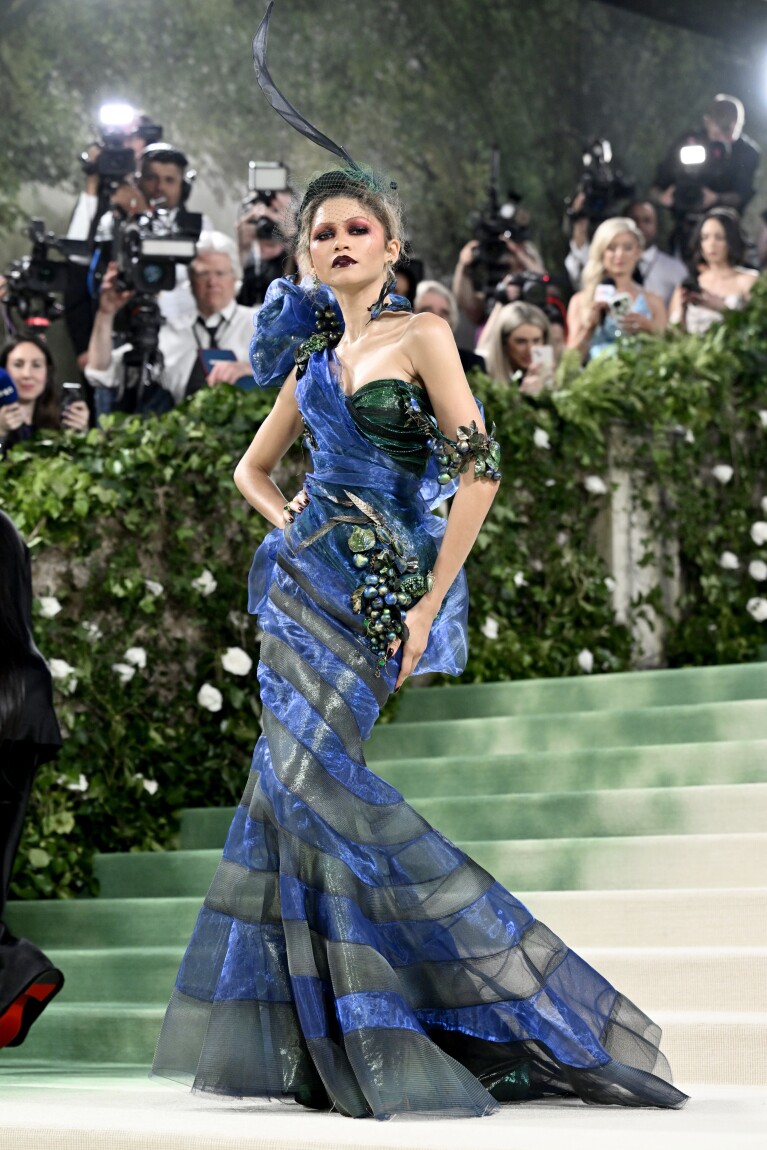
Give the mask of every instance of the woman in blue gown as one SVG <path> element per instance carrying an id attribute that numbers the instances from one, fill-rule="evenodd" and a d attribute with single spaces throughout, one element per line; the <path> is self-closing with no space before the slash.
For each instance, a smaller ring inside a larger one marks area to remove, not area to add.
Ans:
<path id="1" fill-rule="evenodd" d="M 460 672 L 465 664 L 467 592 L 462 567 L 497 490 L 499 458 L 466 382 L 449 326 L 435 315 L 411 315 L 407 301 L 393 294 L 392 266 L 400 251 L 400 225 L 392 195 L 353 163 L 311 182 L 299 212 L 298 259 L 312 277 L 273 284 L 258 319 L 252 358 L 258 384 L 281 387 L 274 406 L 237 469 L 236 482 L 252 505 L 276 527 L 257 551 L 250 579 L 251 606 L 263 631 L 258 672 L 264 720 L 249 779 L 176 981 L 156 1051 L 153 1072 L 223 1095 L 286 1099 L 355 1117 L 404 1115 L 473 1116 L 491 1113 L 500 1102 L 548 1096 L 577 1096 L 588 1102 L 679 1107 L 686 1097 L 672 1086 L 657 1026 L 569 948 L 485 871 L 431 826 L 365 765 L 364 744 L 385 700 L 412 672 Z M 303 491 L 288 503 L 269 475 L 302 432 L 312 457 Z M 430 509 L 454 491 L 448 524 Z"/>

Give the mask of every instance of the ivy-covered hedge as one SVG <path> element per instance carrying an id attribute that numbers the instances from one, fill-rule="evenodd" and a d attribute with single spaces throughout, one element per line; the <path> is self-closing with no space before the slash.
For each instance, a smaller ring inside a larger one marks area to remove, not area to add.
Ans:
<path id="1" fill-rule="evenodd" d="M 162 419 L 113 421 L 105 429 L 15 448 L 0 471 L 0 504 L 13 517 L 33 551 L 36 640 L 56 673 L 57 707 L 68 738 L 58 760 L 41 770 L 24 836 L 14 889 L 16 897 L 73 896 L 93 890 L 91 859 L 94 851 L 160 849 L 173 844 L 181 807 L 234 803 L 239 797 L 260 723 L 254 669 L 259 647 L 255 623 L 246 613 L 246 576 L 252 553 L 268 529 L 232 486 L 232 469 L 273 400 L 271 395 L 223 388 L 206 391 Z M 609 495 L 608 449 L 614 427 L 622 429 L 623 462 L 639 479 L 637 489 L 663 493 L 645 503 L 655 531 L 678 540 L 682 582 L 678 614 L 665 622 L 668 665 L 742 661 L 758 657 L 767 609 L 767 486 L 764 463 L 767 428 L 767 287 L 758 284 L 752 304 L 700 339 L 670 333 L 661 340 L 637 339 L 582 371 L 566 358 L 554 394 L 534 403 L 481 376 L 473 382 L 503 447 L 503 484 L 467 566 L 472 599 L 470 656 L 465 682 L 626 669 L 631 663 L 631 633 L 613 618 L 610 575 L 596 549 L 595 522 Z M 298 445 L 288 457 L 280 482 L 291 492 L 298 487 L 305 460 Z"/>

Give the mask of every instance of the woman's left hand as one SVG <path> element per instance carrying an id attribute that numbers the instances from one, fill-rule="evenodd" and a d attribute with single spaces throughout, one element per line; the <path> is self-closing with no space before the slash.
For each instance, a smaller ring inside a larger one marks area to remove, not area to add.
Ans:
<path id="1" fill-rule="evenodd" d="M 83 432 L 88 430 L 89 424 L 89 410 L 87 404 L 81 401 L 76 401 L 65 408 L 62 417 L 62 426 L 68 429 Z"/>
<path id="2" fill-rule="evenodd" d="M 623 333 L 629 335 L 637 334 L 641 332 L 652 334 L 655 331 L 652 319 L 643 315 L 634 312 L 630 312 L 621 318 L 618 326 Z"/>
<path id="3" fill-rule="evenodd" d="M 406 612 L 406 623 L 409 634 L 403 646 L 400 670 L 395 686 L 397 691 L 415 669 L 427 645 L 431 629 L 438 610 L 425 595 L 415 606 Z M 401 644 L 401 640 L 397 640 L 388 647 L 392 654 L 395 654 Z"/>

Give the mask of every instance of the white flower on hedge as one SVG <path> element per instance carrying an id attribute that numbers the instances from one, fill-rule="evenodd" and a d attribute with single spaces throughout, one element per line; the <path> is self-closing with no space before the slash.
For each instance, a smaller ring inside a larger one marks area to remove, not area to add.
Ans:
<path id="1" fill-rule="evenodd" d="M 549 478 L 544 481 L 544 486 L 549 487 L 549 488 L 555 486 L 556 482 L 553 478 Z"/>
<path id="2" fill-rule="evenodd" d="M 481 628 L 481 632 L 488 640 L 497 640 L 499 633 L 499 625 L 496 619 L 491 616 L 487 616 Z"/>
<path id="3" fill-rule="evenodd" d="M 763 428 L 767 428 L 767 410 L 759 410 L 758 415 L 760 421 Z"/>
<path id="4" fill-rule="evenodd" d="M 217 582 L 212 573 L 208 569 L 204 569 L 200 575 L 196 579 L 192 580 L 191 586 L 205 597 L 211 595 L 217 589 Z"/>
<path id="5" fill-rule="evenodd" d="M 240 647 L 229 647 L 221 657 L 221 663 L 224 670 L 234 675 L 241 676 L 247 675 L 252 668 L 253 662 L 250 656 Z"/>
<path id="6" fill-rule="evenodd" d="M 695 444 L 695 436 L 691 429 L 686 429 L 684 437 L 685 442 L 689 444 Z"/>
<path id="7" fill-rule="evenodd" d="M 204 683 L 198 692 L 197 697 L 197 701 L 200 706 L 214 713 L 220 711 L 223 705 L 223 697 L 221 692 L 215 687 L 208 683 Z"/>
<path id="8" fill-rule="evenodd" d="M 143 789 L 153 796 L 159 789 L 159 784 L 156 780 L 150 779 L 143 779 Z"/>
<path id="9" fill-rule="evenodd" d="M 577 656 L 577 662 L 579 666 L 584 672 L 589 674 L 593 671 L 594 661 L 594 657 L 592 653 L 589 649 L 582 649 Z"/>
<path id="10" fill-rule="evenodd" d="M 78 782 L 68 784 L 67 789 L 71 791 L 86 792 L 89 786 L 89 782 L 86 776 L 82 772 L 79 776 Z"/>
<path id="11" fill-rule="evenodd" d="M 616 589 L 617 585 L 615 579 L 610 576 L 606 576 L 603 582 L 609 593 L 614 593 Z"/>
<path id="12" fill-rule="evenodd" d="M 124 657 L 125 662 L 139 669 L 144 669 L 147 664 L 147 655 L 146 650 L 142 647 L 131 647 L 125 652 Z"/>
<path id="13" fill-rule="evenodd" d="M 100 628 L 96 623 L 88 621 L 83 621 L 81 624 L 83 630 L 91 642 L 96 642 L 103 638 L 103 634 Z"/>
<path id="14" fill-rule="evenodd" d="M 126 663 L 116 663 L 111 666 L 111 668 L 119 677 L 121 684 L 126 684 L 131 681 L 136 671 L 136 667 Z"/>
<path id="15" fill-rule="evenodd" d="M 550 450 L 550 439 L 548 433 L 544 428 L 536 427 L 533 437 L 535 446 L 541 449 Z"/>
<path id="16" fill-rule="evenodd" d="M 78 684 L 78 680 L 76 676 L 76 669 L 63 659 L 52 658 L 48 663 L 52 679 L 56 680 L 59 684 L 59 689 L 64 692 L 72 694 L 76 691 Z"/>
<path id="17" fill-rule="evenodd" d="M 767 513 L 767 496 L 766 496 L 762 498 L 761 503 L 761 507 L 763 511 L 763 512 Z"/>
<path id="18" fill-rule="evenodd" d="M 757 622 L 764 622 L 767 618 L 767 599 L 760 597 L 753 597 L 747 601 L 746 609 Z"/>
<path id="19" fill-rule="evenodd" d="M 149 593 L 156 597 L 161 596 L 164 592 L 164 588 L 162 584 L 156 581 L 149 579 L 145 579 L 144 582 Z"/>
<path id="20" fill-rule="evenodd" d="M 39 601 L 40 605 L 40 614 L 45 618 L 53 618 L 62 610 L 62 606 L 59 601 L 55 596 L 42 596 Z"/>
<path id="21" fill-rule="evenodd" d="M 749 575 L 756 581 L 762 581 L 767 580 L 767 563 L 761 560 L 753 560 L 749 563 L 748 570 Z"/>
<path id="22" fill-rule="evenodd" d="M 592 494 L 599 495 L 603 495 L 607 493 L 607 486 L 602 478 L 596 475 L 590 475 L 585 478 L 584 485 L 587 491 Z"/>
<path id="23" fill-rule="evenodd" d="M 711 469 L 711 472 L 714 477 L 720 484 L 725 485 L 731 481 L 735 470 L 729 465 L 725 464 L 718 464 Z"/>
<path id="24" fill-rule="evenodd" d="M 719 558 L 719 565 L 725 570 L 737 570 L 740 564 L 737 555 L 730 551 L 724 551 Z"/>
<path id="25" fill-rule="evenodd" d="M 751 526 L 750 533 L 752 539 L 757 546 L 763 546 L 767 541 L 767 522 L 761 521 L 757 521 Z"/>
<path id="26" fill-rule="evenodd" d="M 517 571 L 513 578 L 514 585 L 518 588 L 522 587 L 527 586 L 527 581 L 522 571 Z"/>

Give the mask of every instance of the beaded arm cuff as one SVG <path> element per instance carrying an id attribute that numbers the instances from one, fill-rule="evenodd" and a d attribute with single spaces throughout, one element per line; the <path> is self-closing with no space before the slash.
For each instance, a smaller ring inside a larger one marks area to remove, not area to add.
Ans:
<path id="1" fill-rule="evenodd" d="M 442 485 L 448 484 L 460 474 L 466 473 L 473 464 L 475 477 L 497 482 L 501 480 L 500 463 L 500 447 L 494 436 L 496 428 L 493 424 L 489 436 L 480 432 L 475 421 L 468 426 L 459 426 L 455 441 L 445 436 L 439 428 L 435 419 L 424 412 L 416 399 L 411 399 L 407 418 L 428 436 L 427 445 L 434 453 L 441 469 L 437 481 Z"/>

